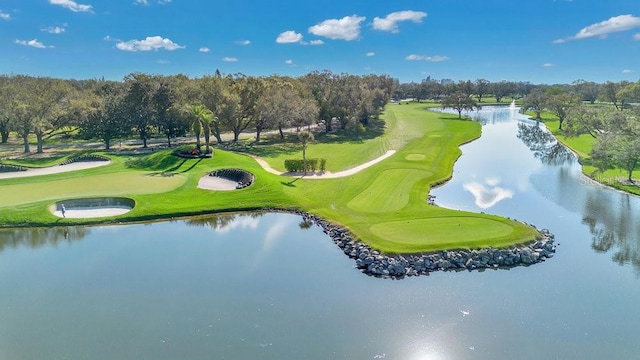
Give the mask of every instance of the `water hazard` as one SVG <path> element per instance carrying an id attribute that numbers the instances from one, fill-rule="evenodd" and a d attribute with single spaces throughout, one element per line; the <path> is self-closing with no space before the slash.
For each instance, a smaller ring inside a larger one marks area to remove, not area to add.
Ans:
<path id="1" fill-rule="evenodd" d="M 230 215 L 151 224 L 0 232 L 0 359 L 115 359 L 120 358 L 187 359 L 451 359 L 634 358 L 640 351 L 636 333 L 640 315 L 636 308 L 640 300 L 639 199 L 596 185 L 583 176 L 572 155 L 556 145 L 542 127 L 505 108 L 487 108 L 479 113 L 484 133 L 478 141 L 465 145 L 451 182 L 434 191 L 438 205 L 501 214 L 553 230 L 560 245 L 554 259 L 532 266 L 499 271 L 438 273 L 400 280 L 379 279 L 361 274 L 325 234 L 296 216 L 284 214 Z"/>

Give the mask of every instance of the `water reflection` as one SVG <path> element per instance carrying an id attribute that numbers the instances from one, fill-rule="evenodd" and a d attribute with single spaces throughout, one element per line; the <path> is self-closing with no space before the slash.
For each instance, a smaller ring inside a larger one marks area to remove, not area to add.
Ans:
<path id="1" fill-rule="evenodd" d="M 582 223 L 587 226 L 592 237 L 591 242 L 592 249 L 600 253 L 612 253 L 612 260 L 620 265 L 631 264 L 636 274 L 640 275 L 640 199 L 636 196 L 623 193 L 605 187 L 583 175 L 574 155 L 564 146 L 556 141 L 555 137 L 544 127 L 539 124 L 531 125 L 519 122 L 517 137 L 525 143 L 537 158 L 550 167 L 531 177 L 532 182 L 540 193 L 565 209 L 582 214 Z"/>
<path id="2" fill-rule="evenodd" d="M 593 251 L 609 255 L 616 264 L 631 266 L 636 274 L 640 276 L 640 198 L 605 187 L 582 174 L 581 166 L 572 152 L 560 143 L 544 125 L 506 107 L 494 107 L 486 106 L 482 110 L 468 113 L 473 119 L 483 124 L 482 138 L 463 147 L 464 156 L 455 164 L 453 181 L 433 191 L 440 203 L 448 207 L 477 211 L 490 208 L 493 213 L 525 220 L 560 232 L 565 232 L 571 240 L 590 244 Z M 468 192 L 474 195 L 473 199 L 460 195 Z M 578 222 L 568 221 L 574 214 Z M 615 179 L 598 179 L 606 183 Z M 554 210 L 554 204 L 563 209 Z"/>
<path id="3" fill-rule="evenodd" d="M 593 191 L 588 193 L 584 202 L 583 223 L 587 225 L 592 236 L 591 246 L 595 251 L 605 253 L 612 252 L 612 260 L 621 265 L 631 263 L 637 275 L 640 275 L 640 226 L 638 199 L 625 194 L 615 194 L 618 196 L 610 196 L 602 191 Z"/>
<path id="4" fill-rule="evenodd" d="M 69 243 L 82 240 L 84 237 L 89 235 L 91 231 L 88 227 L 66 227 L 62 228 L 46 228 L 24 229 L 12 229 L 0 231 L 0 252 L 10 248 L 28 247 L 33 249 L 45 246 L 57 246 L 62 243 Z"/>
<path id="5" fill-rule="evenodd" d="M 486 209 L 492 207 L 502 200 L 514 197 L 513 196 L 513 191 L 497 186 L 499 183 L 499 179 L 497 183 L 494 179 L 488 179 L 484 181 L 489 188 L 485 187 L 482 183 L 476 182 L 468 182 L 463 185 L 463 188 L 473 194 L 475 199 L 475 203 L 479 208 Z"/>
<path id="6" fill-rule="evenodd" d="M 517 137 L 522 140 L 525 145 L 532 151 L 535 157 L 541 160 L 543 164 L 550 165 L 560 165 L 575 162 L 575 156 L 563 145 L 558 142 L 552 134 L 538 123 L 532 125 L 519 121 Z"/>
<path id="7" fill-rule="evenodd" d="M 236 229 L 257 229 L 259 224 L 259 220 L 263 213 L 246 213 L 244 214 L 223 214 L 192 218 L 185 220 L 185 224 L 189 226 L 200 227 L 207 227 L 219 233 L 226 233 Z"/>

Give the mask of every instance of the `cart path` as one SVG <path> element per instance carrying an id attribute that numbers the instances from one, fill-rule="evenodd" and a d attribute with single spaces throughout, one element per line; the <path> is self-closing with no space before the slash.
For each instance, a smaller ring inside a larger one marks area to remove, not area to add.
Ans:
<path id="1" fill-rule="evenodd" d="M 384 160 L 393 155 L 397 151 L 393 150 L 388 150 L 387 152 L 379 157 L 362 164 L 353 168 L 333 173 L 328 171 L 313 173 L 309 173 L 303 176 L 306 179 L 325 179 L 347 177 L 355 174 Z M 273 174 L 287 176 L 302 176 L 300 173 L 282 172 L 272 168 L 265 160 L 257 156 L 251 155 L 250 156 L 255 159 L 262 168 L 266 171 Z"/>

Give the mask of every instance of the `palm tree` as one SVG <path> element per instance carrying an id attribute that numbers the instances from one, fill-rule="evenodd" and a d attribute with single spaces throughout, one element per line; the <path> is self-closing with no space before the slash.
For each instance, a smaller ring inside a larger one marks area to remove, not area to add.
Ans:
<path id="1" fill-rule="evenodd" d="M 304 175 L 306 175 L 307 170 L 306 151 L 307 143 L 311 141 L 314 141 L 314 137 L 312 133 L 308 131 L 302 131 L 298 133 L 298 139 L 302 142 L 303 160 Z"/>
<path id="2" fill-rule="evenodd" d="M 205 141 L 206 149 L 206 153 L 209 153 L 209 144 L 210 128 L 211 112 L 205 107 L 201 105 L 194 105 L 190 110 L 192 125 L 193 130 L 196 136 L 196 146 L 199 152 L 201 145 L 200 137 L 204 128 Z"/>

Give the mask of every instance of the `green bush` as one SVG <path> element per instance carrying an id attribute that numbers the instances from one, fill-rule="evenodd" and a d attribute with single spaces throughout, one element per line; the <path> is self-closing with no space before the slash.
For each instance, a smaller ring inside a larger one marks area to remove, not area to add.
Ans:
<path id="1" fill-rule="evenodd" d="M 0 173 L 9 172 L 14 172 L 25 171 L 28 169 L 25 167 L 17 165 L 1 164 L 0 165 Z"/>
<path id="2" fill-rule="evenodd" d="M 304 165 L 304 161 L 301 159 L 286 159 L 285 162 L 285 169 L 289 172 L 305 172 Z M 319 171 L 317 170 L 324 171 L 326 168 L 326 159 L 322 158 L 320 159 L 314 158 L 312 159 L 307 159 L 307 166 L 306 171 Z"/>
<path id="3" fill-rule="evenodd" d="M 66 160 L 59 165 L 65 165 L 77 162 L 99 161 L 111 161 L 108 157 L 100 155 L 94 154 L 82 154 L 84 155 L 80 155 L 72 157 Z"/>

